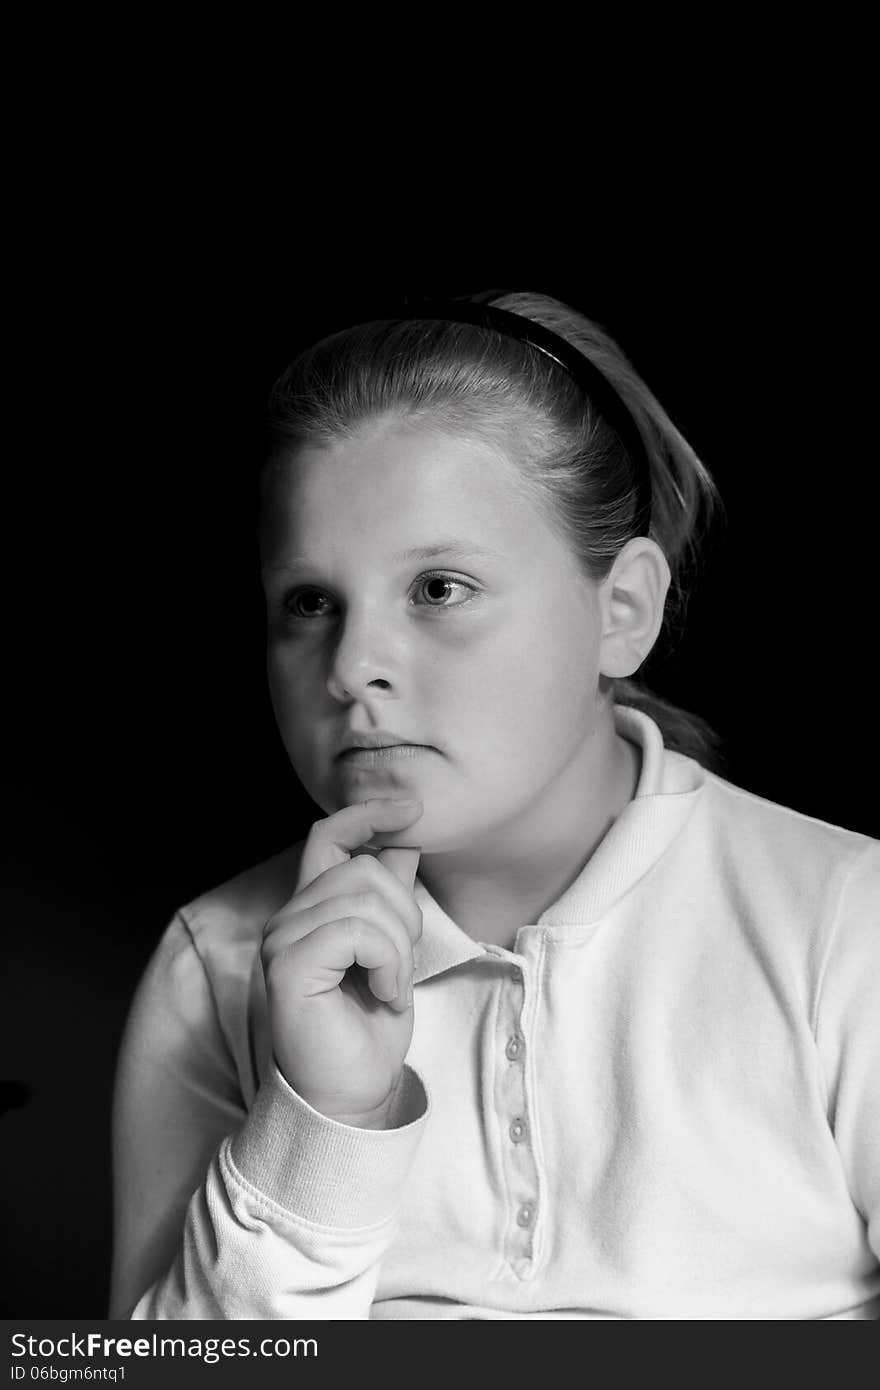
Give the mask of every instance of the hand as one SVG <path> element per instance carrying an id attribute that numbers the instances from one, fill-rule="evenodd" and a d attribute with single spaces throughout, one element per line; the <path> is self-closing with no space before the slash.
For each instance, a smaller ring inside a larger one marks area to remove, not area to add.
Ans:
<path id="1" fill-rule="evenodd" d="M 351 853 L 380 834 L 398 832 L 413 824 L 424 813 L 421 802 L 403 804 L 379 798 L 351 805 L 313 824 L 304 845 L 295 894 L 265 926 L 261 951 L 275 1061 L 287 1081 L 313 1108 L 346 1124 L 384 1128 L 412 1037 L 413 946 L 421 933 L 421 913 L 412 893 L 421 849 L 396 846 L 351 857 Z"/>

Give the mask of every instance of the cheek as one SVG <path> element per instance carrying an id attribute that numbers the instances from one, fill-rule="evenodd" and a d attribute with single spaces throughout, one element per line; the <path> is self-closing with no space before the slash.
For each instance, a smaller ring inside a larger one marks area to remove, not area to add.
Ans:
<path id="1" fill-rule="evenodd" d="M 486 762 L 509 746 L 544 748 L 566 745 L 572 735 L 587 732 L 598 685 L 598 653 L 594 615 L 581 608 L 571 611 L 536 608 L 527 615 L 519 614 L 516 624 L 502 624 L 489 638 L 484 631 L 480 641 L 455 653 L 427 695 L 436 709 L 443 703 L 455 727 L 466 734 L 478 757 L 485 753 Z"/>
<path id="2" fill-rule="evenodd" d="M 308 701 L 304 664 L 301 660 L 297 660 L 290 647 L 285 644 L 274 644 L 268 648 L 266 666 L 269 694 L 275 717 L 287 744 L 295 738 L 297 731 L 306 725 L 302 717 Z"/>
<path id="3" fill-rule="evenodd" d="M 284 660 L 282 650 L 278 645 L 272 644 L 267 648 L 266 669 L 270 697 L 277 716 L 281 716 L 290 697 L 291 680 L 290 663 Z"/>

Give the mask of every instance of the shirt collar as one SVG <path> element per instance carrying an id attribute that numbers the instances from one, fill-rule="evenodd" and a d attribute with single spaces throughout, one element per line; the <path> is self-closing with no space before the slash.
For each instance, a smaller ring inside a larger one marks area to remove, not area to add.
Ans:
<path id="1" fill-rule="evenodd" d="M 647 714 L 630 706 L 614 705 L 616 732 L 641 748 L 641 769 L 635 795 L 608 831 L 576 879 L 540 916 L 536 925 L 553 928 L 592 923 L 646 873 L 678 835 L 693 811 L 705 781 L 705 770 L 692 759 L 664 747 L 660 726 Z M 422 913 L 423 932 L 414 949 L 416 983 L 486 954 L 486 946 L 468 936 L 443 910 L 417 876 L 413 893 Z"/>

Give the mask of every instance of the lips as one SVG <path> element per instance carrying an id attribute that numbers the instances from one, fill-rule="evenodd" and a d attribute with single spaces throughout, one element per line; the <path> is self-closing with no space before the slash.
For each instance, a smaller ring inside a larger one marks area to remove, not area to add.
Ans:
<path id="1" fill-rule="evenodd" d="M 345 750 L 338 755 L 336 760 L 345 764 L 353 764 L 366 767 L 377 767 L 404 760 L 420 758 L 426 752 L 434 751 L 426 746 L 400 743 L 391 745 L 368 748 L 352 747 Z"/>
<path id="2" fill-rule="evenodd" d="M 347 754 L 365 750 L 390 749 L 396 747 L 404 747 L 423 748 L 427 746 L 387 731 L 378 730 L 364 733 L 351 733 L 344 735 L 344 742 L 336 757 L 342 757 Z"/>

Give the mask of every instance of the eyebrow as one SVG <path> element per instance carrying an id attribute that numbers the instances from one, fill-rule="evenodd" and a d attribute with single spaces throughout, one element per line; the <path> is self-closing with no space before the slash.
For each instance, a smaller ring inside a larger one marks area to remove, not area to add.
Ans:
<path id="1" fill-rule="evenodd" d="M 460 538 L 447 538 L 438 541 L 431 545 L 411 547 L 391 557 L 393 563 L 406 563 L 415 560 L 425 560 L 434 559 L 444 555 L 461 559 L 500 560 L 504 558 L 500 553 L 489 548 Z M 302 557 L 290 557 L 286 563 L 264 567 L 262 573 L 267 573 L 279 570 L 293 570 L 310 567 L 311 562 Z"/>
<path id="2" fill-rule="evenodd" d="M 499 553 L 487 547 L 461 539 L 448 538 L 441 540 L 430 546 L 412 547 L 391 557 L 396 562 L 436 558 L 444 554 L 454 555 L 459 558 L 503 559 Z"/>

